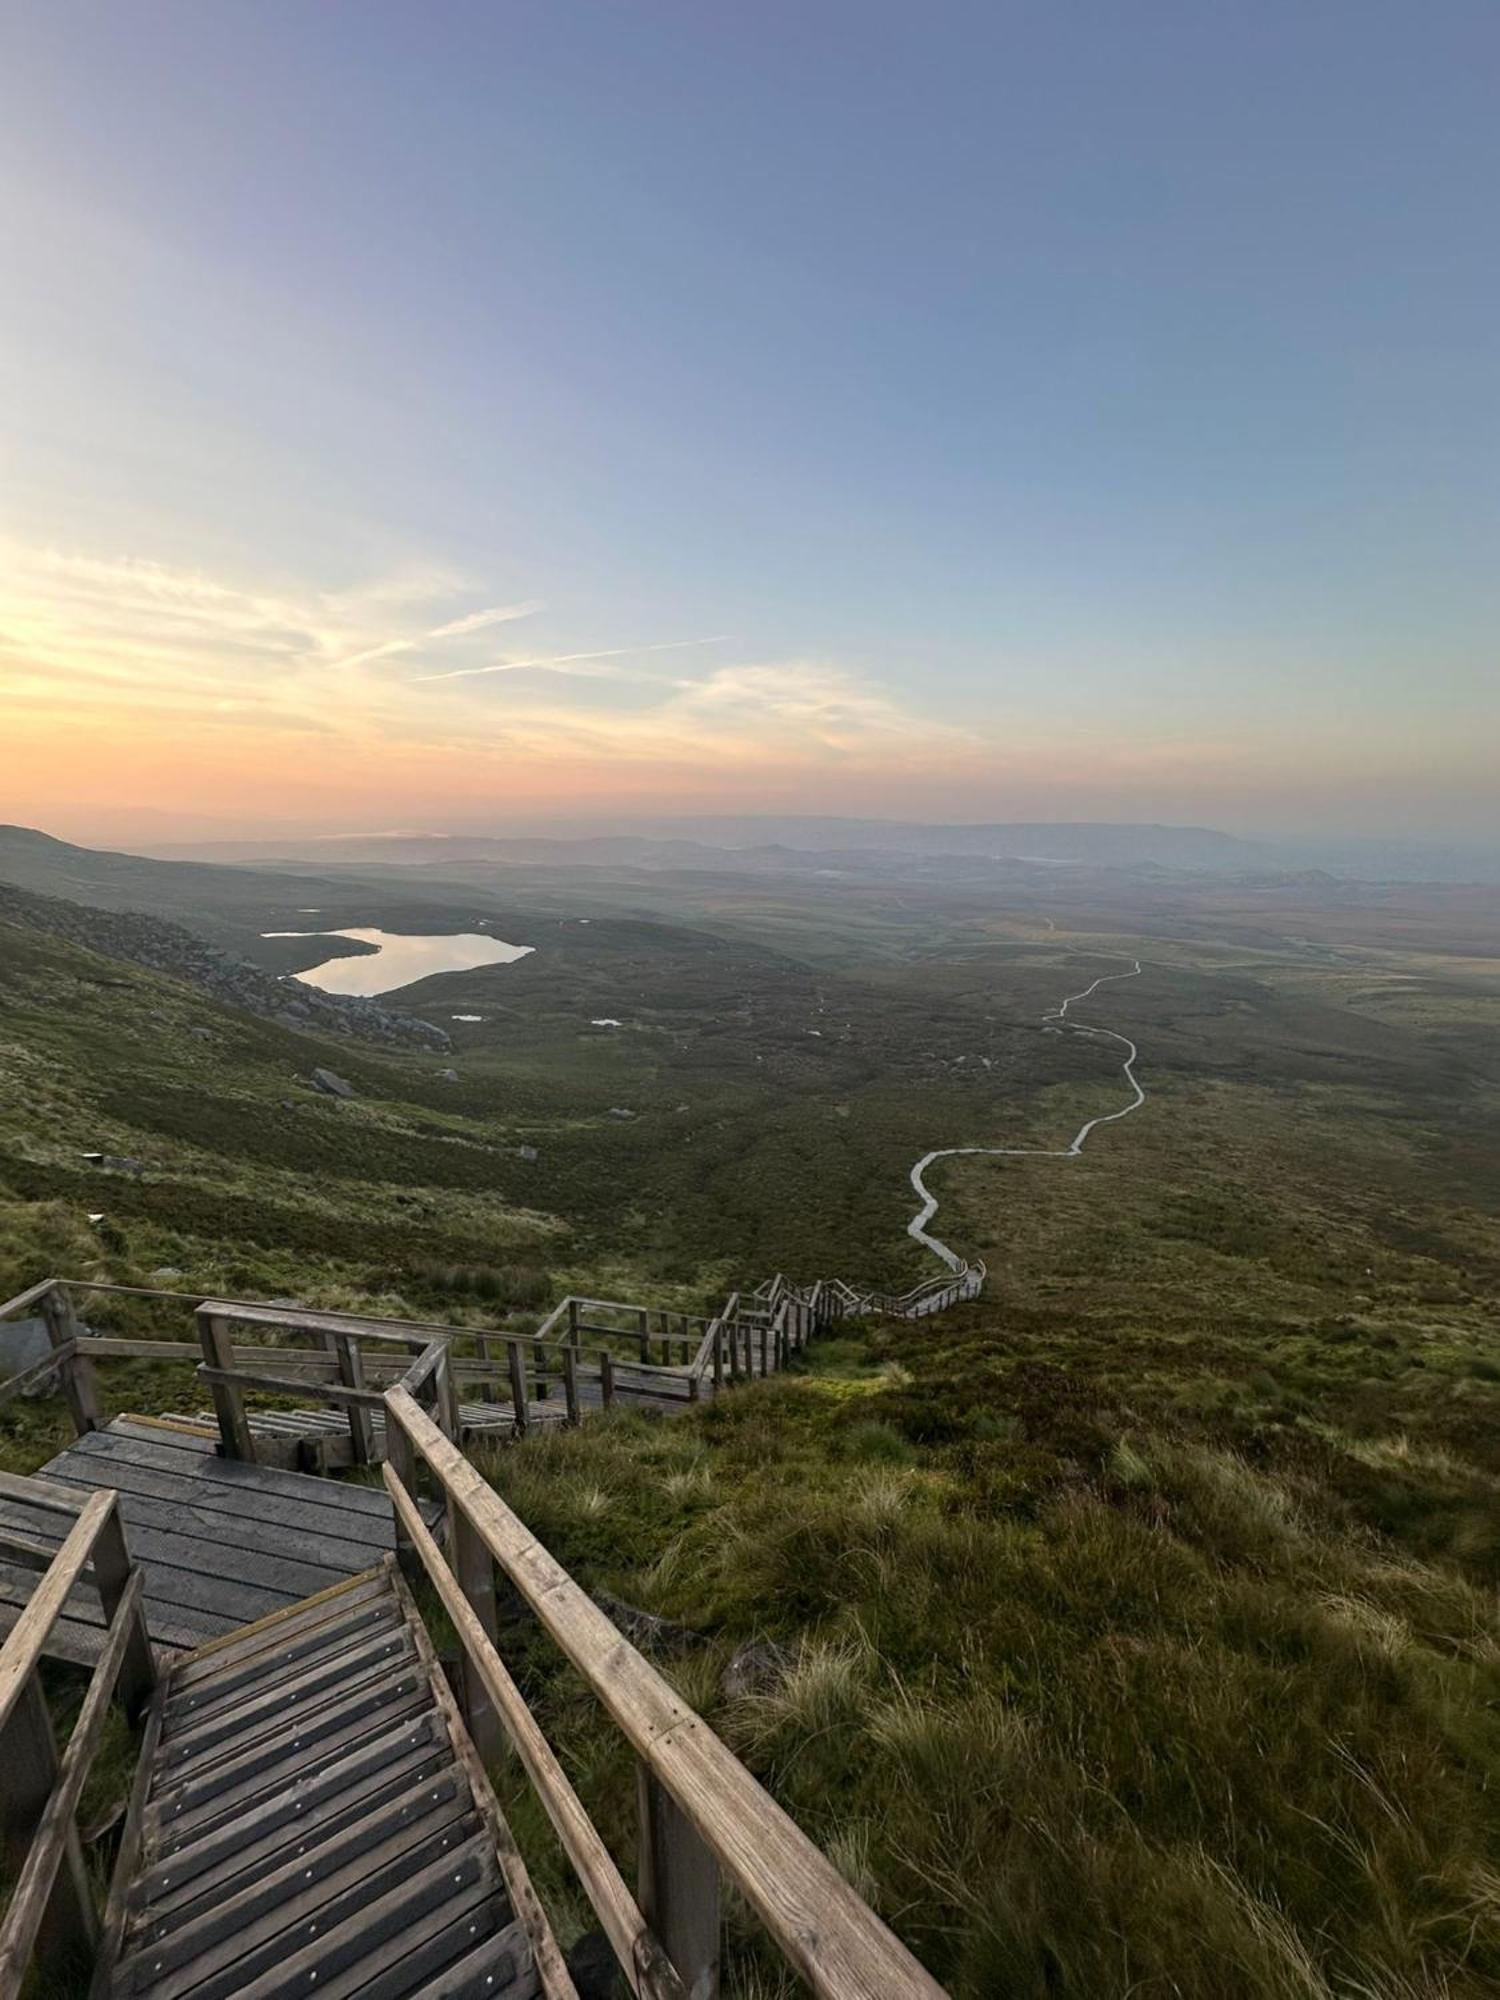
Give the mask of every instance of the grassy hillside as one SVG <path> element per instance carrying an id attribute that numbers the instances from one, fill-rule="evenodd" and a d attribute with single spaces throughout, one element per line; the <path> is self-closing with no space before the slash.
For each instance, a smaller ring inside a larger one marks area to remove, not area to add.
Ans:
<path id="1" fill-rule="evenodd" d="M 958 1995 L 1470 1996 L 1500 1984 L 1500 1364 L 1493 1305 L 1500 1273 L 1500 922 L 1481 898 L 1447 909 L 1275 902 L 1260 892 L 1042 914 L 983 898 L 739 886 L 667 913 L 593 902 L 578 883 L 566 899 L 528 894 L 530 959 L 423 983 L 400 998 L 454 1031 L 452 1057 L 324 1040 L 220 1009 L 194 990 L 20 927 L 0 927 L 0 1263 L 7 1292 L 48 1269 L 343 1304 L 524 1324 L 566 1285 L 695 1303 L 773 1268 L 909 1280 L 925 1268 L 906 1236 L 909 1162 L 934 1142 L 1056 1146 L 1122 1095 L 1113 1047 L 1045 1033 L 1043 1011 L 1127 955 L 1146 969 L 1085 1012 L 1137 1038 L 1149 1104 L 1073 1160 L 956 1160 L 934 1171 L 941 1233 L 987 1257 L 986 1298 L 936 1321 L 850 1326 L 814 1351 L 811 1369 L 667 1424 L 621 1416 L 494 1456 L 485 1469 L 531 1524 L 582 1577 L 685 1628 L 664 1666 Z M 634 1773 L 534 1631 L 507 1640 L 584 1793 L 628 1859 Z M 45 1403 L 0 1413 L 5 1462 L 35 1466 L 61 1437 L 62 1415 Z M 181 1404 L 182 1378 L 134 1365 L 121 1396 L 138 1408 Z M 563 1882 L 546 1831 L 509 1775 L 515 1817 L 543 1880 Z M 769 1641 L 758 1686 L 730 1695 L 722 1670 L 746 1641 Z M 733 1991 L 777 1990 L 737 1928 Z M 306 1083 L 322 1062 L 358 1092 L 339 1106 Z M 100 1173 L 85 1149 L 135 1157 L 141 1173 Z"/>

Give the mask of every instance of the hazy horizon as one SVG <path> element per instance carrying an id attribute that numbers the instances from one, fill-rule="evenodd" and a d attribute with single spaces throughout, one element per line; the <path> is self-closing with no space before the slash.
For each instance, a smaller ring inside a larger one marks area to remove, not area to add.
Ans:
<path id="1" fill-rule="evenodd" d="M 0 672 L 10 746 L 3 815 L 86 841 L 285 837 L 604 816 L 803 811 L 923 820 L 1205 824 L 1239 834 L 1491 840 L 1500 832 L 1497 269 L 1486 254 L 1500 152 L 1491 85 L 1500 32 L 1492 6 L 1157 9 L 903 8 L 435 7 L 58 3 L 10 14 L 0 95 L 0 239 L 8 281 L 0 358 L 15 389 L 0 420 Z"/>

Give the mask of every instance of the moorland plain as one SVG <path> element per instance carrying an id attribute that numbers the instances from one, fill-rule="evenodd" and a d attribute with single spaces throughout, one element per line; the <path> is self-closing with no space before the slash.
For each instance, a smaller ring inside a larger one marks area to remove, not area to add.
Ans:
<path id="1" fill-rule="evenodd" d="M 685 1628 L 667 1667 L 956 1994 L 1482 1994 L 1499 1981 L 1500 1371 L 1493 1306 L 1500 1273 L 1500 911 L 1494 893 L 1087 875 L 954 887 L 518 869 L 484 883 L 255 875 L 228 898 L 235 936 L 325 901 L 329 924 L 492 926 L 533 956 L 421 983 L 398 999 L 453 1034 L 452 1053 L 371 1048 L 228 1012 L 199 991 L 13 923 L 0 930 L 0 1250 L 14 1287 L 48 1271 L 343 1305 L 521 1326 L 565 1288 L 699 1305 L 772 1270 L 908 1283 L 931 1268 L 907 1237 L 910 1162 L 934 1144 L 1053 1146 L 1123 1097 L 1116 1046 L 1047 1032 L 1046 1009 L 1123 960 L 1144 968 L 1078 1011 L 1137 1040 L 1148 1104 L 1072 1160 L 955 1160 L 933 1170 L 940 1235 L 989 1263 L 985 1297 L 931 1322 L 848 1325 L 794 1375 L 670 1424 L 624 1415 L 491 1455 L 486 1471 L 580 1576 Z M 585 1797 L 628 1854 L 633 1775 L 532 1633 L 509 1642 Z M 3 1414 L 6 1463 L 34 1467 L 66 1424 L 46 1401 Z M 135 1363 L 111 1371 L 114 1406 L 183 1407 L 182 1372 Z M 548 1834 L 514 1782 L 511 1804 L 534 1865 L 568 1908 Z M 722 1680 L 730 1655 L 757 1639 L 779 1666 L 753 1687 Z M 736 1921 L 733 1981 L 742 1993 L 776 1990 Z M 193 923 L 213 872 L 170 880 L 171 915 Z M 118 1303 L 99 1321 L 166 1330 L 160 1307 Z M 307 1084 L 321 1062 L 358 1093 L 339 1104 Z M 86 1150 L 138 1159 L 140 1173 L 101 1173 Z"/>

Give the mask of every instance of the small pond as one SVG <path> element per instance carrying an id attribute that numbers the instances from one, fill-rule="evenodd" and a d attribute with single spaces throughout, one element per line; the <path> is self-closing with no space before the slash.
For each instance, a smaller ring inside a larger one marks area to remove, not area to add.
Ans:
<path id="1" fill-rule="evenodd" d="M 535 947 L 512 944 L 482 933 L 427 936 L 394 934 L 371 928 L 350 928 L 330 932 L 276 931 L 261 934 L 268 938 L 311 937 L 340 937 L 375 947 L 371 952 L 335 957 L 290 976 L 331 995 L 376 997 L 439 973 L 471 970 L 484 965 L 513 962 L 531 953 Z"/>

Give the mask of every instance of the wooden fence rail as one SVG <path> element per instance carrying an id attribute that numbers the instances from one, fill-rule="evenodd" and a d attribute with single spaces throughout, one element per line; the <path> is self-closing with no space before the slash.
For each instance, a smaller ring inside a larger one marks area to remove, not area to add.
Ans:
<path id="1" fill-rule="evenodd" d="M 398 1514 L 398 1553 L 409 1573 L 428 1575 L 455 1624 L 471 1675 L 465 1680 L 472 1726 L 482 1738 L 503 1729 L 528 1772 L 638 2000 L 662 2000 L 677 1993 L 708 2000 L 718 1992 L 721 1876 L 740 1891 L 794 1971 L 824 2000 L 942 2000 L 942 1990 L 754 1778 L 524 1526 L 404 1387 L 386 1392 L 387 1428 L 404 1442 L 388 1459 L 384 1475 Z M 502 1663 L 495 1645 L 496 1566 L 599 1699 L 636 1755 L 639 1778 L 638 1884 L 633 1899 Z M 448 1552 L 444 1558 L 416 1506 L 418 1461 L 432 1474 L 448 1509 Z"/>
<path id="2" fill-rule="evenodd" d="M 382 1452 L 380 1395 L 437 1347 L 444 1365 L 429 1364 L 452 1436 L 523 1434 L 537 1422 L 562 1420 L 571 1423 L 619 1401 L 668 1410 L 787 1368 L 821 1328 L 851 1313 L 875 1309 L 919 1317 L 975 1295 L 985 1278 L 982 1264 L 895 1295 L 862 1293 L 840 1280 L 799 1287 L 780 1274 L 747 1293 L 734 1292 L 713 1317 L 575 1294 L 560 1301 L 533 1333 L 469 1327 L 63 1279 L 45 1279 L 0 1307 L 0 1320 L 35 1308 L 47 1331 L 51 1353 L 0 1387 L 0 1403 L 58 1377 L 79 1434 L 101 1424 L 96 1364 L 129 1359 L 194 1362 L 197 1380 L 210 1397 L 226 1455 L 253 1462 L 259 1450 L 285 1464 L 373 1464 Z M 79 1320 L 79 1303 L 96 1294 L 164 1299 L 191 1308 L 196 1340 L 125 1339 L 88 1332 Z M 284 1421 L 247 1405 L 247 1397 L 301 1400 L 330 1413 L 327 1419 Z"/>
<path id="3" fill-rule="evenodd" d="M 156 1678 L 142 1607 L 143 1576 L 129 1561 L 114 1491 L 101 1489 L 82 1502 L 68 1489 L 40 1479 L 6 1479 L 31 1506 L 76 1517 L 0 1650 L 0 1833 L 16 1883 L 0 1927 L 0 2000 L 16 2000 L 32 1966 L 59 1978 L 76 1955 L 93 1948 L 100 1922 L 76 1824 L 79 1801 L 102 1735 L 111 1700 L 118 1697 L 133 1720 L 144 1710 Z M 76 1721 L 60 1758 L 40 1677 L 42 1653 L 72 1591 L 87 1578 L 98 1591 L 106 1622 L 104 1642 Z"/>

